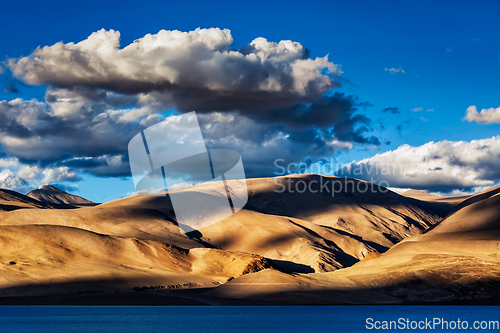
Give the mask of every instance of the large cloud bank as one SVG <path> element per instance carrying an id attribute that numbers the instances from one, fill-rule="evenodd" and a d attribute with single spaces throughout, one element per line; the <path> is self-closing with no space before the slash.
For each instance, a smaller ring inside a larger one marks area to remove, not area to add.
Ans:
<path id="1" fill-rule="evenodd" d="M 489 186 L 493 185 L 500 180 L 500 135 L 487 139 L 468 141 L 448 141 L 430 142 L 418 147 L 403 145 L 395 150 L 386 152 L 357 162 L 353 162 L 338 170 L 337 175 L 353 177 L 377 182 L 389 187 L 424 189 L 437 192 L 450 192 L 455 189 L 470 191 L 477 187 Z"/>
<path id="2" fill-rule="evenodd" d="M 258 37 L 240 50 L 234 49 L 230 30 L 213 29 L 195 29 L 190 32 L 162 31 L 154 35 L 147 35 L 120 49 L 120 32 L 100 30 L 79 43 L 59 43 L 38 48 L 29 56 L 8 60 L 8 65 L 15 77 L 30 85 L 47 85 L 45 100 L 29 100 L 17 99 L 0 102 L 0 157 L 15 158 L 19 165 L 6 171 L 4 184 L 18 184 L 16 189 L 26 189 L 30 183 L 27 176 L 14 178 L 24 166 L 40 168 L 36 176 L 32 174 L 35 183 L 42 181 L 44 170 L 58 170 L 74 176 L 59 177 L 61 181 L 76 181 L 82 173 L 106 177 L 130 176 L 127 154 L 128 141 L 143 129 L 160 121 L 170 114 L 197 111 L 205 140 L 210 148 L 233 148 L 241 153 L 247 175 L 253 177 L 273 175 L 275 159 L 292 162 L 332 155 L 340 150 L 352 148 L 354 144 L 380 145 L 379 139 L 371 134 L 371 120 L 361 112 L 366 105 L 355 97 L 331 92 L 339 83 L 335 80 L 341 73 L 340 67 L 329 60 L 327 56 L 311 59 L 308 50 L 298 42 L 287 41 L 273 42 Z"/>
<path id="3" fill-rule="evenodd" d="M 307 58 L 307 51 L 300 43 L 287 40 L 274 43 L 258 37 L 241 50 L 232 50 L 233 39 L 229 30 L 213 29 L 195 29 L 191 32 L 169 31 L 163 30 L 154 35 L 149 34 L 120 49 L 120 32 L 112 30 L 100 30 L 79 43 L 57 43 L 51 46 L 39 47 L 29 56 L 9 61 L 13 74 L 28 84 L 47 84 L 62 88 L 81 86 L 131 94 L 152 93 L 151 97 L 184 109 L 194 108 L 198 110 L 244 109 L 260 107 L 268 108 L 288 105 L 320 96 L 336 84 L 331 75 L 340 75 L 340 68 L 329 61 L 327 57 L 312 59 Z"/>

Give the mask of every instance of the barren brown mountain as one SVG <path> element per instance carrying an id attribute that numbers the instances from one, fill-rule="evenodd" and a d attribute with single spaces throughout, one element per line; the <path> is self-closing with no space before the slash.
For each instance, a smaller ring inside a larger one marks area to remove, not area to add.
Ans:
<path id="1" fill-rule="evenodd" d="M 314 175 L 293 176 L 248 180 L 249 200 L 244 209 L 223 221 L 188 234 L 179 233 L 168 195 L 139 195 L 89 207 L 61 206 L 44 203 L 8 190 L 0 191 L 0 296 L 4 303 L 19 301 L 18 296 L 94 293 L 105 295 L 125 295 L 135 289 L 134 299 L 163 296 L 159 303 L 179 297 L 191 304 L 210 304 L 214 301 L 231 304 L 259 302 L 336 304 L 351 303 L 387 303 L 490 299 L 499 293 L 499 199 L 496 188 L 472 197 L 442 198 L 412 191 L 400 195 L 381 187 L 357 180 Z M 342 191 L 326 191 L 321 183 L 330 183 L 330 189 L 342 187 Z M 182 191 L 196 191 L 212 184 L 205 184 Z M 371 186 L 369 191 L 364 191 L 365 186 Z"/>
<path id="2" fill-rule="evenodd" d="M 90 205 L 94 204 L 93 202 L 76 195 L 70 194 L 59 189 L 51 185 L 43 185 L 36 190 L 29 192 L 27 196 L 42 202 L 49 203 L 58 204 L 81 205 Z"/>

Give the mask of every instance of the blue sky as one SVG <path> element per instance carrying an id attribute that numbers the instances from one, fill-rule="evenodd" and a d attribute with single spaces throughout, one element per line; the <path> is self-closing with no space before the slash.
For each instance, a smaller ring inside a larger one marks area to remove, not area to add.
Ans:
<path id="1" fill-rule="evenodd" d="M 377 138 L 380 144 L 344 139 L 353 148 L 343 148 L 327 154 L 315 153 L 313 159 L 332 157 L 339 163 L 358 161 L 386 152 L 387 163 L 402 162 L 395 151 L 402 145 L 420 147 L 430 142 L 487 140 L 499 135 L 500 123 L 495 117 L 465 121 L 467 108 L 475 104 L 477 110 L 499 108 L 500 72 L 500 1 L 480 1 L 336 1 L 296 2 L 257 1 L 241 4 L 230 2 L 120 2 L 108 1 L 104 3 L 88 1 L 2 3 L 2 12 L 7 13 L 0 23 L 3 32 L 0 36 L 0 53 L 6 61 L 28 56 L 39 46 L 50 46 L 61 41 L 78 43 L 101 29 L 120 31 L 120 47 L 125 47 L 135 40 L 162 30 L 192 31 L 198 28 L 212 28 L 229 29 L 233 40 L 232 49 L 239 50 L 260 36 L 275 44 L 283 40 L 298 42 L 308 50 L 311 59 L 328 55 L 328 60 L 341 68 L 340 86 L 325 93 L 340 92 L 357 97 L 357 101 L 368 103 L 356 111 L 371 121 L 361 133 L 364 138 Z M 413 187 L 443 193 L 475 191 L 500 182 L 494 170 L 498 155 L 497 144 L 494 140 L 465 146 L 457 151 L 452 144 L 431 147 L 434 155 L 439 151 L 441 163 L 447 165 L 441 171 L 469 181 L 451 179 L 437 187 L 428 182 L 405 181 L 403 176 L 392 179 L 394 188 Z M 31 178 L 25 175 L 21 182 L 8 182 L 4 172 L 4 186 L 17 183 L 17 190 L 25 192 L 44 179 L 51 179 L 94 201 L 108 201 L 134 192 L 133 184 L 124 172 L 95 174 L 70 165 L 65 177 Z M 9 101 L 19 98 L 26 101 L 34 98 L 44 104 L 47 89 L 62 89 L 55 82 L 29 83 L 21 76 L 13 76 L 10 68 L 5 63 L 1 81 L 0 100 Z M 36 156 L 16 155 L 15 146 L 10 147 L 3 143 L 4 160 L 15 156 L 27 168 L 35 166 L 42 168 L 64 165 L 58 163 L 69 156 L 86 157 L 85 153 L 68 151 L 68 155 L 42 161 Z M 410 149 L 406 154 L 416 154 L 414 161 L 427 161 L 420 151 Z M 420 178 L 428 174 L 417 168 L 405 173 Z M 5 162 L 3 168 L 19 174 L 19 167 Z M 470 150 L 476 162 L 468 160 L 466 156 L 454 156 Z M 175 104 L 162 107 L 165 112 L 176 112 Z M 308 156 L 305 152 L 297 155 L 297 163 Z M 159 121 L 168 114 L 157 111 Z M 382 111 L 388 108 L 397 108 L 396 113 Z M 119 105 L 124 110 L 131 105 Z M 251 175 L 258 176 L 258 168 Z M 259 165 L 258 161 L 252 161 L 252 165 Z"/>

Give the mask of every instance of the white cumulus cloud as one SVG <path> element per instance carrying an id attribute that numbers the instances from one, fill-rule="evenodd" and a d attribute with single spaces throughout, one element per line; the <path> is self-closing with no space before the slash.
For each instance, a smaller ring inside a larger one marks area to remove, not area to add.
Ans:
<path id="1" fill-rule="evenodd" d="M 8 63 L 14 75 L 30 85 L 47 84 L 64 88 L 79 86 L 104 89 L 117 92 L 152 94 L 155 99 L 189 109 L 198 104 L 212 109 L 234 108 L 238 100 L 241 107 L 249 103 L 253 106 L 271 104 L 282 106 L 321 95 L 337 84 L 330 78 L 341 73 L 340 68 L 328 60 L 328 56 L 312 59 L 307 58 L 308 52 L 300 43 L 286 40 L 275 43 L 262 38 L 257 38 L 240 50 L 232 49 L 233 39 L 230 30 L 217 28 L 199 29 L 188 32 L 162 30 L 156 34 L 149 34 L 120 49 L 120 32 L 103 29 L 92 34 L 85 40 L 78 43 L 67 43 L 59 42 L 51 46 L 38 47 L 31 55 L 17 59 L 10 59 Z"/>
<path id="2" fill-rule="evenodd" d="M 22 162 L 16 158 L 9 157 L 5 158 L 0 158 L 0 188 L 5 188 L 14 190 L 19 192 L 26 193 L 31 190 L 35 189 L 41 185 L 46 184 L 51 184 L 63 182 L 74 182 L 80 180 L 81 178 L 76 172 L 72 171 L 67 167 L 42 167 L 38 165 L 30 165 Z"/>
<path id="3" fill-rule="evenodd" d="M 470 122 L 475 122 L 485 124 L 495 124 L 500 123 L 500 107 L 496 108 L 482 109 L 479 113 L 476 106 L 473 105 L 467 108 L 466 115 L 465 119 Z"/>
<path id="4" fill-rule="evenodd" d="M 415 147 L 405 144 L 392 151 L 385 152 L 357 162 L 352 162 L 340 169 L 336 174 L 372 181 L 379 183 L 384 181 L 386 186 L 401 188 L 411 188 L 445 192 L 455 190 L 461 190 L 484 186 L 491 186 L 500 181 L 500 135 L 487 139 L 468 141 L 448 141 L 430 142 L 421 146 Z"/>

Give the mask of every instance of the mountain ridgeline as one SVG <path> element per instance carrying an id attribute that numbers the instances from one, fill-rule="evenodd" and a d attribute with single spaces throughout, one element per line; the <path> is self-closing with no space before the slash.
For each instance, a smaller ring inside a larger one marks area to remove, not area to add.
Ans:
<path id="1" fill-rule="evenodd" d="M 488 280 L 488 292 L 467 294 L 471 299 L 497 295 L 494 286 L 499 257 L 498 244 L 500 239 L 497 230 L 499 208 L 496 188 L 475 196 L 446 198 L 413 191 L 401 195 L 379 186 L 358 180 L 316 175 L 292 175 L 287 177 L 247 179 L 248 202 L 242 210 L 224 220 L 187 234 L 180 233 L 175 221 L 174 209 L 168 195 L 137 195 L 93 206 L 87 200 L 47 186 L 23 196 L 7 190 L 0 193 L 0 301 L 8 296 L 26 296 L 84 292 L 89 293 L 101 290 L 126 294 L 132 290 L 142 291 L 145 298 L 151 297 L 151 290 L 175 289 L 179 298 L 183 290 L 190 289 L 188 299 L 208 305 L 213 298 L 235 304 L 251 304 L 257 302 L 291 304 L 360 304 L 463 300 L 463 290 L 455 287 L 457 279 L 478 290 L 485 287 L 484 278 Z M 215 184 L 209 183 L 180 190 L 187 192 L 209 192 Z M 474 265 L 481 274 L 467 273 L 466 265 Z M 227 187 L 234 186 L 229 179 Z"/>
<path id="2" fill-rule="evenodd" d="M 92 205 L 95 203 L 76 195 L 70 194 L 59 189 L 51 185 L 43 185 L 36 190 L 32 191 L 27 194 L 28 197 L 35 199 L 41 202 L 55 204 L 81 205 Z"/>

